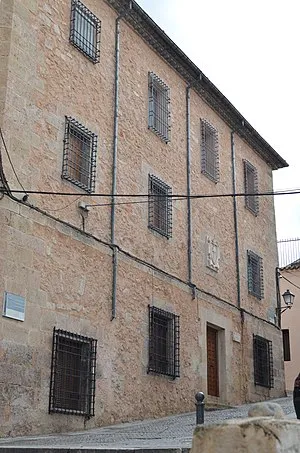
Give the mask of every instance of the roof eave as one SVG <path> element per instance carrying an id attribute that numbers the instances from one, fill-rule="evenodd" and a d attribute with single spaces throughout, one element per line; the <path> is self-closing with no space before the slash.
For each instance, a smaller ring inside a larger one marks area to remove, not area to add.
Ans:
<path id="1" fill-rule="evenodd" d="M 273 170 L 288 167 L 288 163 L 270 146 L 231 103 L 203 73 L 151 18 L 135 1 L 130 2 L 127 0 L 105 0 L 109 5 L 115 9 L 118 14 L 123 14 L 127 11 L 123 18 L 145 41 L 186 80 L 187 84 L 191 85 L 208 105 L 217 112 L 220 116 L 229 126 L 234 131 L 254 149 L 260 156 Z M 128 8 L 131 2 L 131 9 Z"/>

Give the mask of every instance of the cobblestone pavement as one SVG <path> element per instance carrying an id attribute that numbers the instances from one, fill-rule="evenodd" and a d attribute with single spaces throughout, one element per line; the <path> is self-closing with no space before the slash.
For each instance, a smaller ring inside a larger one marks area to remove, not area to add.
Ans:
<path id="1" fill-rule="evenodd" d="M 94 429 L 88 431 L 53 435 L 5 439 L 0 439 L 0 450 L 5 447 L 16 447 L 45 448 L 49 449 L 56 448 L 63 448 L 78 449 L 82 448 L 91 449 L 116 450 L 129 449 L 172 449 L 191 448 L 193 430 L 195 427 L 195 413 L 186 413 L 182 414 L 158 419 L 127 423 L 106 427 Z M 250 404 L 227 409 L 210 411 L 205 411 L 205 424 L 216 423 L 223 420 L 235 418 L 246 418 Z M 271 400 L 280 404 L 288 418 L 295 418 L 291 395 L 289 397 Z"/>

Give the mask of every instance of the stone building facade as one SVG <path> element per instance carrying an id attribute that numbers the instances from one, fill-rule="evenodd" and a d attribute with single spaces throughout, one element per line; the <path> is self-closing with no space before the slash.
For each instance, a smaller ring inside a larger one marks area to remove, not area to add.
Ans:
<path id="1" fill-rule="evenodd" d="M 3 299 L 3 315 L 0 320 L 1 395 L 0 432 L 1 436 L 77 430 L 123 421 L 193 410 L 195 391 L 203 390 L 209 403 L 234 404 L 284 395 L 284 378 L 281 335 L 276 319 L 276 296 L 275 273 L 277 254 L 273 196 L 257 197 L 257 192 L 272 192 L 272 171 L 287 165 L 208 79 L 164 33 L 136 3 L 123 0 L 1 0 L 0 5 L 1 64 L 0 69 L 1 182 L 0 219 L 0 292 Z"/>

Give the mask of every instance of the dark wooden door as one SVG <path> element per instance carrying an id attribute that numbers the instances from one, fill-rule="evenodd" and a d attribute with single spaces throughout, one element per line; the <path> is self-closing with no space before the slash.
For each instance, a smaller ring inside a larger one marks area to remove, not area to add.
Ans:
<path id="1" fill-rule="evenodd" d="M 207 372 L 208 390 L 208 394 L 212 396 L 219 396 L 219 390 L 218 367 L 218 346 L 217 342 L 218 338 L 218 331 L 208 326 L 207 329 Z"/>

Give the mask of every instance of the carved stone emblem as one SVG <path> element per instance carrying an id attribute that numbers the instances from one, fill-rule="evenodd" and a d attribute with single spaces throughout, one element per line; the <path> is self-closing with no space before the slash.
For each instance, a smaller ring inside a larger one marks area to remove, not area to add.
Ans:
<path id="1" fill-rule="evenodd" d="M 214 239 L 208 236 L 206 237 L 207 253 L 207 267 L 217 272 L 219 271 L 220 263 L 219 264 L 220 258 L 220 251 L 218 242 Z"/>

